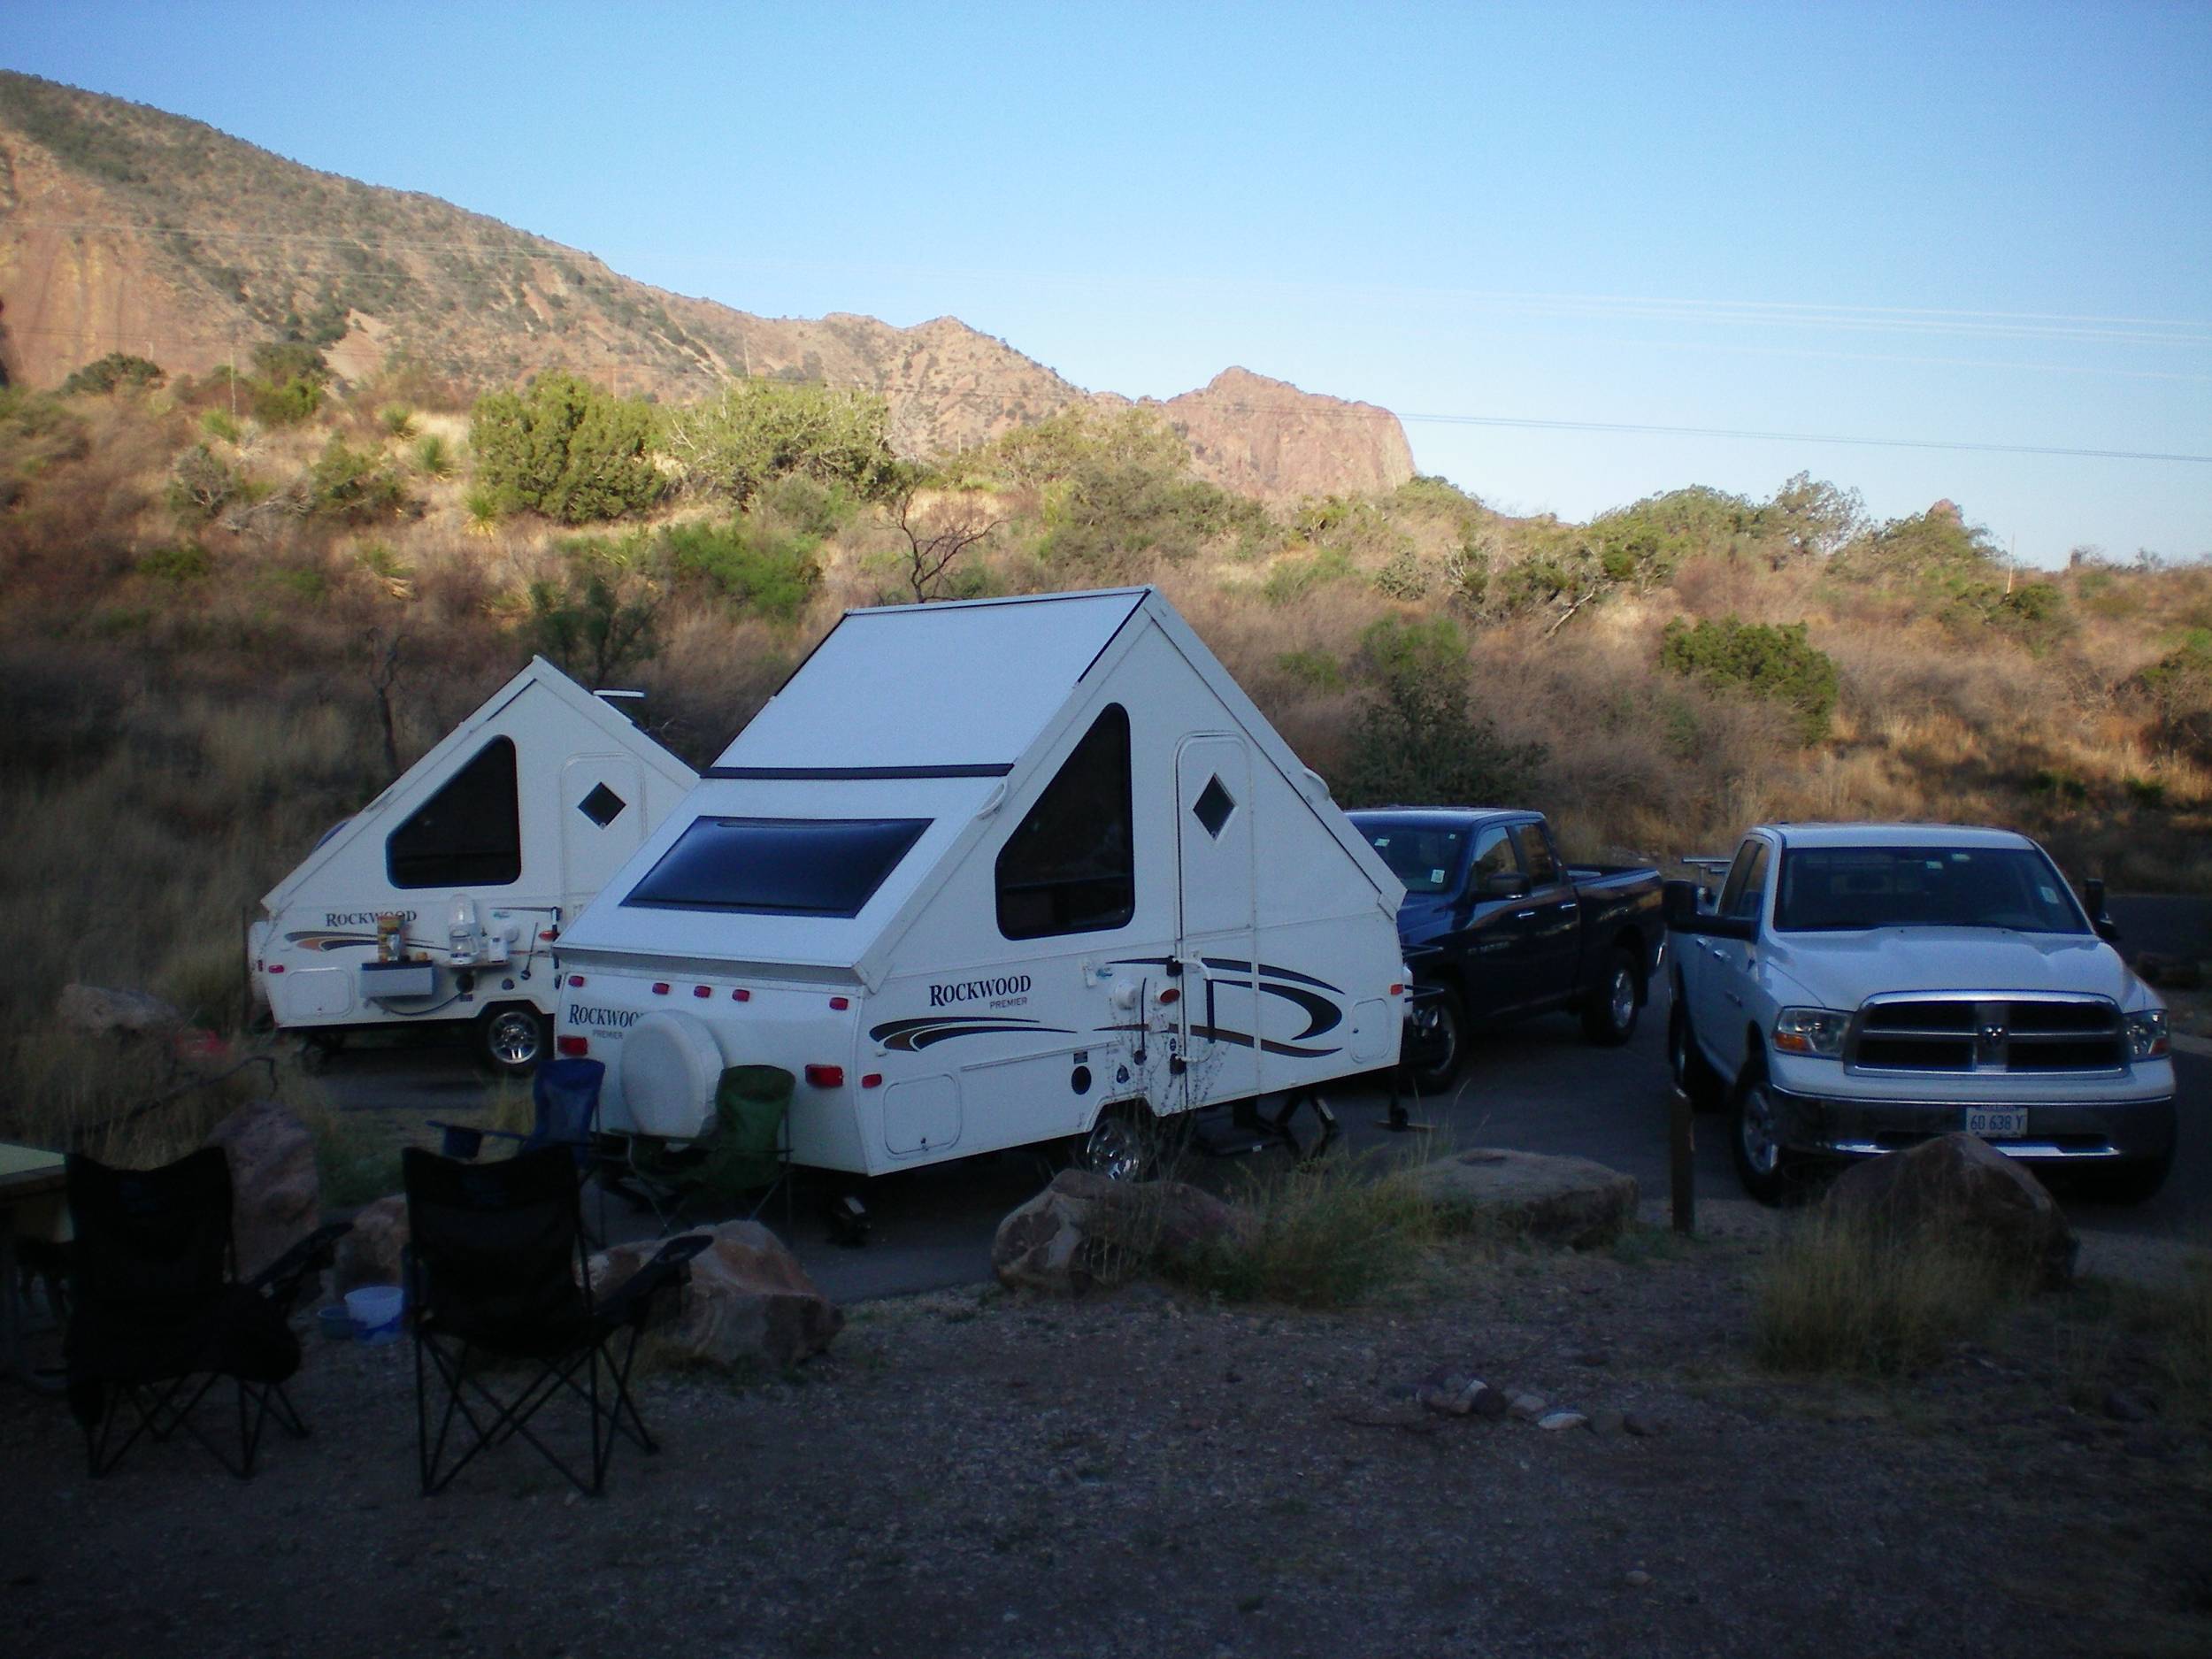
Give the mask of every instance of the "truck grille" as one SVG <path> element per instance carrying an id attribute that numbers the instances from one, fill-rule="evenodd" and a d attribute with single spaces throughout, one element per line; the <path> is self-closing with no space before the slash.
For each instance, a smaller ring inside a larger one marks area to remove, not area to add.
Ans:
<path id="1" fill-rule="evenodd" d="M 1872 999 L 1863 1008 L 1855 1024 L 1847 1063 L 1859 1069 L 1902 1071 L 2049 1073 L 2112 1071 L 2124 1067 L 2127 1054 L 2120 1013 L 2114 1003 L 2096 998 L 1907 998 Z"/>

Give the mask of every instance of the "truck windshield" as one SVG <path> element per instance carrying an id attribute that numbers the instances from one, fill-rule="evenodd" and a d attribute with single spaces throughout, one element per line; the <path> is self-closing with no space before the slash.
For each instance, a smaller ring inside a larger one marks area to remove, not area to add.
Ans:
<path id="1" fill-rule="evenodd" d="M 928 826 L 929 819 L 786 820 L 716 817 L 697 818 L 621 902 L 626 907 L 850 918 L 857 914 Z"/>
<path id="2" fill-rule="evenodd" d="M 1434 895 L 1446 890 L 1457 869 L 1463 836 L 1462 831 L 1393 825 L 1388 827 L 1362 826 L 1368 840 L 1410 895 Z"/>
<path id="3" fill-rule="evenodd" d="M 2077 934 L 2089 931 L 2082 913 L 2047 856 L 2031 849 L 1929 847 L 1799 848 L 1785 853 L 1774 926 L 1784 931 L 1847 931 L 1897 926 L 1962 926 Z"/>

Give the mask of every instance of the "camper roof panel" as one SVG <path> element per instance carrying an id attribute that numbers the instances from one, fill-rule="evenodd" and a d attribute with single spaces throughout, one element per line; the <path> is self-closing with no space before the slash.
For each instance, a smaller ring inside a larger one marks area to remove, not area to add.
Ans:
<path id="1" fill-rule="evenodd" d="M 790 681 L 718 758 L 717 768 L 823 772 L 1008 767 L 1025 753 L 1118 631 L 1143 602 L 1144 592 L 1125 590 L 1022 601 L 903 607 L 849 612 Z"/>

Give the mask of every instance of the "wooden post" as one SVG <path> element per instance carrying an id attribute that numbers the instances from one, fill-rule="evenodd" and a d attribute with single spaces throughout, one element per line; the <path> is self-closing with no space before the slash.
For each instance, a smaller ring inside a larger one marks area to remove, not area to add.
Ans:
<path id="1" fill-rule="evenodd" d="M 1695 1231 L 1694 1215 L 1694 1124 L 1692 1102 L 1686 1093 L 1678 1089 L 1672 1091 L 1670 1127 L 1670 1167 L 1673 1230 L 1681 1235 L 1693 1236 Z"/>

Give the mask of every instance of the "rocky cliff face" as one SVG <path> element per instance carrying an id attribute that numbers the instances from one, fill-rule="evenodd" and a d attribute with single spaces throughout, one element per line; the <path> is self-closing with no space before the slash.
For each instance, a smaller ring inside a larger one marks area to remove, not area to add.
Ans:
<path id="1" fill-rule="evenodd" d="M 465 387 L 509 383 L 548 368 L 570 368 L 626 392 L 678 402 L 705 396 L 735 376 L 774 376 L 864 387 L 886 396 L 896 446 L 918 457 L 955 450 L 1085 402 L 1123 403 L 1076 387 L 1005 343 L 947 317 L 903 329 L 871 318 L 766 319 L 629 280 L 588 255 L 436 200 L 315 172 L 180 117 L 0 71 L 0 380 L 50 388 L 76 367 L 113 350 L 146 356 L 173 373 L 203 374 L 249 357 L 255 343 L 303 334 L 334 341 L 326 352 L 340 375 L 358 379 L 397 354 Z M 1156 405 L 1189 437 L 1201 474 L 1232 490 L 1273 499 L 1386 488 L 1412 475 L 1403 430 L 1391 414 L 1232 369 L 1203 389 Z"/>

